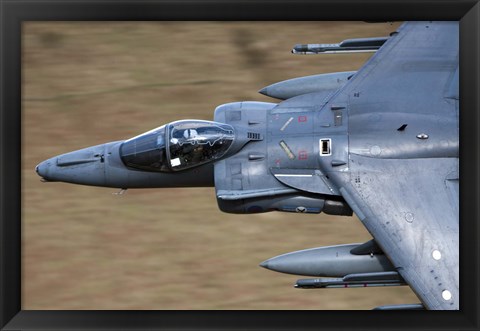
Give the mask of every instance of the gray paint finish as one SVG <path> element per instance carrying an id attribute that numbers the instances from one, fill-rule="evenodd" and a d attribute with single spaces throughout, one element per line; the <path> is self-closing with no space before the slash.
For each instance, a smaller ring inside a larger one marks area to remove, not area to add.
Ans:
<path id="1" fill-rule="evenodd" d="M 345 275 L 363 273 L 378 273 L 388 271 L 395 271 L 393 266 L 384 254 L 373 254 L 355 255 L 350 252 L 362 244 L 348 244 L 308 249 L 285 254 L 266 260 L 259 265 L 270 270 L 291 274 L 320 277 L 344 277 Z"/>
<path id="2" fill-rule="evenodd" d="M 260 93 L 275 98 L 283 100 L 297 96 L 313 92 L 323 92 L 327 97 L 344 85 L 345 85 L 349 78 L 357 72 L 353 71 L 343 72 L 323 74 L 295 78 L 276 83 L 263 88 L 258 92 Z"/>
<path id="3" fill-rule="evenodd" d="M 339 103 L 348 103 L 349 163 L 348 171 L 338 172 L 324 161 L 320 167 L 340 189 L 343 196 L 403 277 L 428 309 L 459 309 L 459 279 L 458 152 L 458 115 L 457 103 L 445 96 L 451 96 L 459 79 L 455 78 L 458 65 L 458 22 L 411 22 L 405 24 L 329 102 L 325 107 Z M 408 124 L 404 131 L 396 131 L 402 124 Z M 423 134 L 428 139 L 420 139 L 416 137 Z"/>
<path id="4" fill-rule="evenodd" d="M 170 123 L 144 134 L 128 140 L 128 161 L 122 149 L 122 141 L 95 146 L 54 157 L 39 164 L 36 171 L 46 181 L 61 181 L 86 185 L 128 188 L 191 186 L 215 186 L 219 209 L 231 213 L 257 213 L 273 211 L 351 215 L 353 210 L 374 238 L 372 243 L 317 248 L 285 254 L 265 261 L 261 266 L 277 271 L 303 275 L 339 278 L 298 280 L 297 288 L 349 287 L 410 285 L 422 304 L 394 306 L 385 309 L 416 309 L 459 310 L 459 229 L 458 116 L 459 112 L 458 71 L 458 22 L 407 22 L 388 38 L 371 38 L 344 41 L 350 43 L 375 43 L 376 54 L 349 79 L 351 73 L 331 73 L 293 79 L 268 86 L 260 92 L 285 100 L 278 103 L 254 102 L 235 102 L 216 107 L 213 122 L 190 120 Z M 177 164 L 187 165 L 186 170 L 173 169 Z"/>

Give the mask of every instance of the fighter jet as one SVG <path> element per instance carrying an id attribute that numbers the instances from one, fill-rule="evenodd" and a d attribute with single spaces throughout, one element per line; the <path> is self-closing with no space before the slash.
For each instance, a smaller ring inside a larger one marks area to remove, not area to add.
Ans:
<path id="1" fill-rule="evenodd" d="M 292 52 L 296 54 L 313 54 L 355 52 L 376 52 L 358 71 L 320 74 L 283 81 L 261 89 L 260 93 L 280 100 L 276 102 L 237 102 L 221 105 L 215 109 L 213 121 L 182 120 L 169 123 L 133 138 L 94 146 L 54 157 L 40 163 L 35 169 L 43 180 L 126 189 L 133 188 L 214 186 L 219 208 L 226 213 L 259 213 L 273 211 L 357 216 L 374 238 L 369 242 L 315 248 L 284 254 L 264 261 L 261 266 L 274 271 L 317 277 L 297 280 L 296 288 L 363 287 L 409 285 L 421 302 L 379 307 L 378 309 L 412 309 L 459 310 L 459 182 L 458 161 L 459 139 L 458 123 L 459 105 L 459 22 L 406 22 L 388 37 L 351 39 L 335 44 L 318 44 L 296 45 Z"/>

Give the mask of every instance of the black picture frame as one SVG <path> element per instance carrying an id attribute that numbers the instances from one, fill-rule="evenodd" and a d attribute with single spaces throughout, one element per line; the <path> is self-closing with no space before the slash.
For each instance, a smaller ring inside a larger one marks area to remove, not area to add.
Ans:
<path id="1" fill-rule="evenodd" d="M 479 328 L 479 273 L 478 217 L 479 185 L 479 58 L 480 6 L 477 1 L 446 0 L 422 1 L 356 1 L 352 0 L 322 1 L 289 0 L 277 1 L 150 1 L 146 0 L 110 1 L 39 1 L 0 0 L 1 26 L 0 35 L 1 51 L 0 170 L 1 174 L 0 195 L 0 229 L 1 237 L 0 264 L 0 326 L 2 330 L 114 329 L 135 330 L 157 329 L 161 330 L 238 329 L 274 330 L 353 329 L 402 329 L 475 330 Z M 460 20 L 460 147 L 460 221 L 461 256 L 460 267 L 461 310 L 436 312 L 414 311 L 234 311 L 29 311 L 21 309 L 21 90 L 21 31 L 22 21 L 73 20 L 79 21 L 142 20 L 337 20 L 393 21 L 414 20 Z"/>

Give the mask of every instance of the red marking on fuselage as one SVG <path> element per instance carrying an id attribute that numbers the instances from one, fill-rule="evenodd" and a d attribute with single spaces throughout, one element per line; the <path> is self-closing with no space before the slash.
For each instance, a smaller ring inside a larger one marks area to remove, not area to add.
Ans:
<path id="1" fill-rule="evenodd" d="M 308 159 L 308 156 L 307 151 L 302 151 L 304 150 L 298 152 L 298 159 L 300 160 L 304 160 Z"/>
<path id="2" fill-rule="evenodd" d="M 308 118 L 307 120 L 307 116 L 303 115 L 302 116 L 298 116 L 298 122 L 307 122 Z"/>

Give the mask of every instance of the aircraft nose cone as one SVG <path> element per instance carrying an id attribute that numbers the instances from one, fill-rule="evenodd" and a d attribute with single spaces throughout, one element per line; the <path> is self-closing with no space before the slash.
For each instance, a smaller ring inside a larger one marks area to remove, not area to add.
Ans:
<path id="1" fill-rule="evenodd" d="M 38 175 L 42 177 L 42 181 L 55 182 L 66 182 L 86 185 L 103 186 L 105 183 L 105 144 L 102 144 L 59 155 L 46 160 L 38 164 L 35 169 Z"/>
<path id="2" fill-rule="evenodd" d="M 48 161 L 44 161 L 38 164 L 35 169 L 36 172 L 42 179 L 47 181 L 48 179 L 48 172 L 51 162 L 50 160 L 46 160 Z"/>

